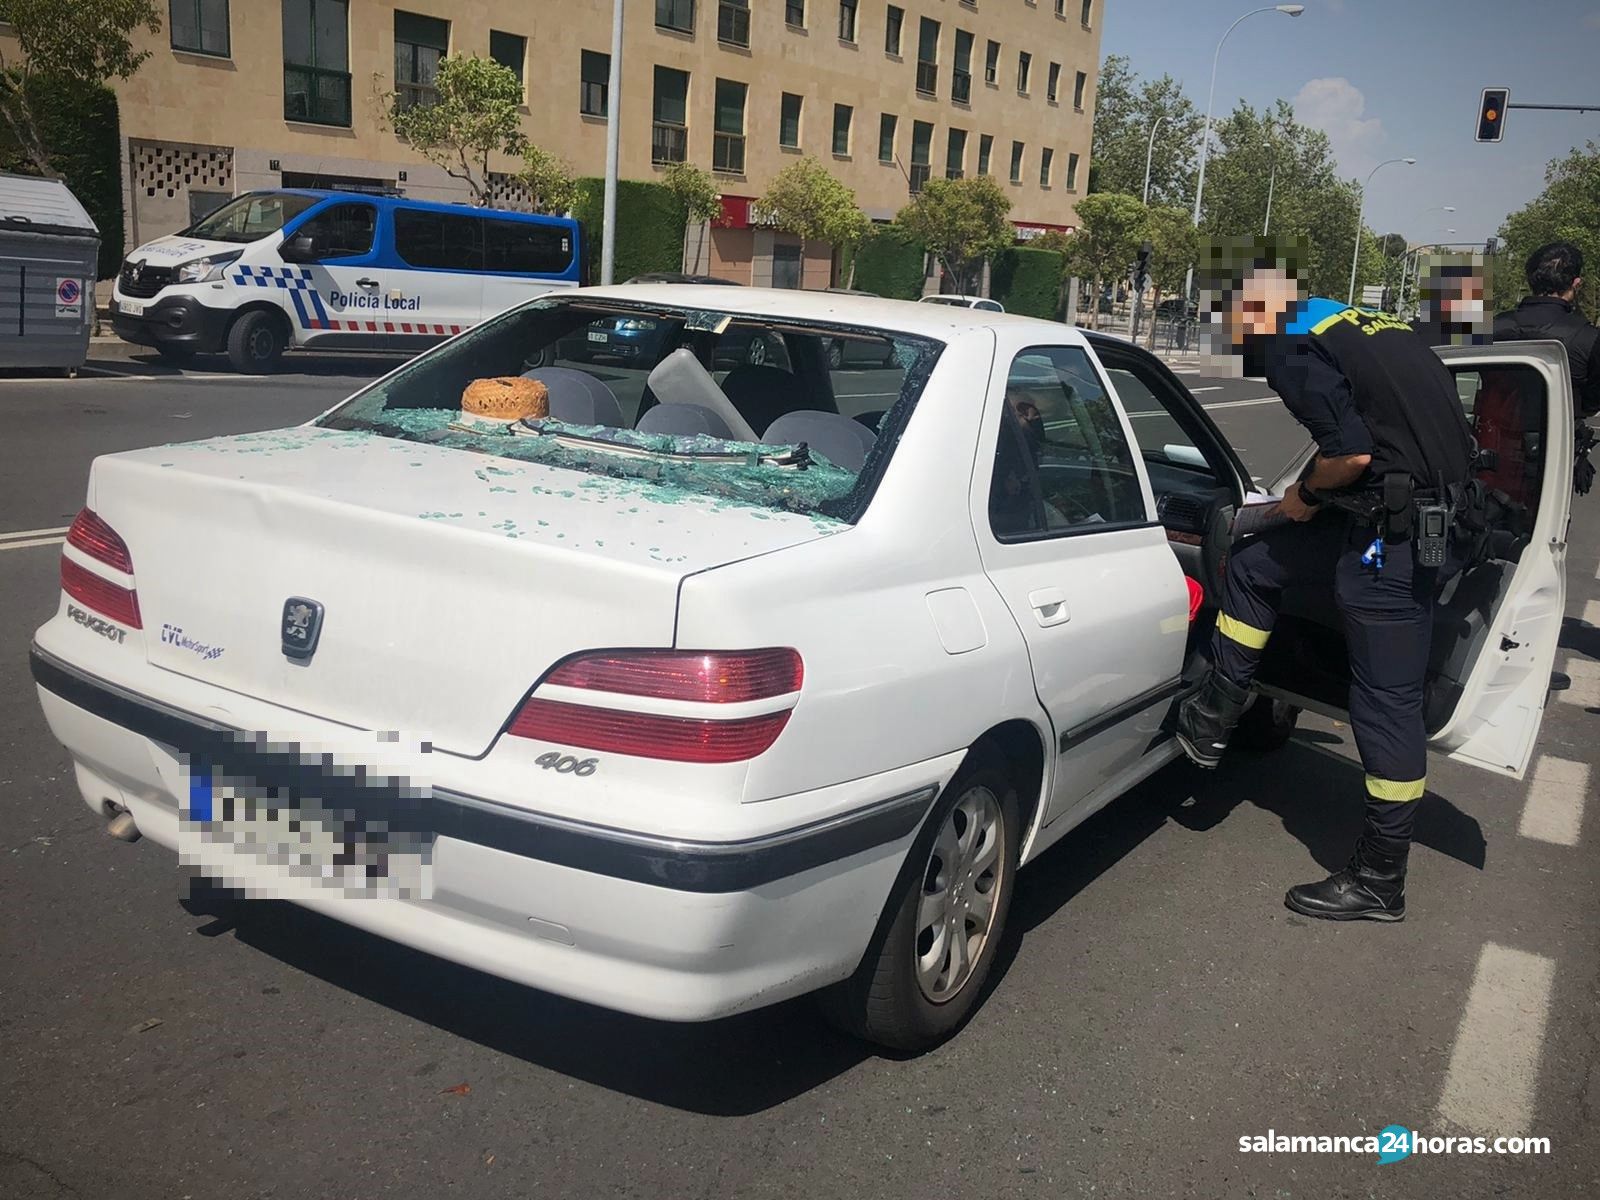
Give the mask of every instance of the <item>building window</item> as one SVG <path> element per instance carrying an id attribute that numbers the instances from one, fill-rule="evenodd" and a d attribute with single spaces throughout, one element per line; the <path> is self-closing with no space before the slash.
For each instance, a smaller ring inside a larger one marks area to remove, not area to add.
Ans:
<path id="1" fill-rule="evenodd" d="M 958 29 L 955 35 L 955 46 L 952 82 L 952 100 L 957 103 L 965 104 L 970 102 L 971 82 L 971 62 L 974 43 L 974 37 L 970 32 Z"/>
<path id="2" fill-rule="evenodd" d="M 489 41 L 490 57 L 497 63 L 513 71 L 519 83 L 523 83 L 526 53 L 526 39 L 521 36 L 491 29 Z"/>
<path id="3" fill-rule="evenodd" d="M 1084 28 L 1090 28 L 1093 0 L 1082 0 L 1081 19 L 1081 23 Z"/>
<path id="4" fill-rule="evenodd" d="M 857 0 L 840 0 L 838 19 L 838 35 L 841 40 L 852 43 L 856 42 L 857 14 Z"/>
<path id="5" fill-rule="evenodd" d="M 909 176 L 910 192 L 914 195 L 922 191 L 929 177 L 930 171 L 930 156 L 933 127 L 930 123 L 914 120 Z"/>
<path id="6" fill-rule="evenodd" d="M 1077 179 L 1080 157 L 1078 153 L 1069 153 L 1065 185 L 1068 190 L 1075 190 L 1077 186 Z"/>
<path id="7" fill-rule="evenodd" d="M 1047 101 L 1054 104 L 1057 100 L 1059 80 L 1061 68 L 1059 63 L 1053 62 L 1049 64 L 1047 83 Z"/>
<path id="8" fill-rule="evenodd" d="M 1017 90 L 1019 94 L 1024 95 L 1028 94 L 1031 68 L 1031 54 L 1027 52 L 1019 52 L 1017 79 Z"/>
<path id="9" fill-rule="evenodd" d="M 1083 111 L 1087 81 L 1087 74 L 1079 70 L 1075 76 L 1074 93 L 1074 108 L 1079 111 Z"/>
<path id="10" fill-rule="evenodd" d="M 779 143 L 781 147 L 796 148 L 800 147 L 800 126 L 803 100 L 799 94 L 783 93 L 781 99 Z"/>
<path id="11" fill-rule="evenodd" d="M 904 9 L 890 4 L 887 8 L 885 28 L 885 52 L 890 55 L 899 56 L 901 52 L 901 45 L 904 17 Z"/>
<path id="12" fill-rule="evenodd" d="M 350 127 L 351 123 L 351 76 L 348 69 L 348 0 L 283 0 L 284 115 L 286 120 Z"/>
<path id="13" fill-rule="evenodd" d="M 992 135 L 980 134 L 977 170 L 978 176 L 989 176 L 993 142 Z"/>
<path id="14" fill-rule="evenodd" d="M 692 34 L 694 27 L 694 0 L 656 0 L 656 10 L 655 23 L 657 27 L 680 32 Z"/>
<path id="15" fill-rule="evenodd" d="M 897 115 L 884 113 L 880 117 L 880 128 L 878 156 L 880 162 L 889 163 L 894 161 L 895 157 L 894 145 L 897 131 Z"/>
<path id="16" fill-rule="evenodd" d="M 439 99 L 435 84 L 439 61 L 448 54 L 450 22 L 436 18 L 396 10 L 394 14 L 396 107 L 402 110 L 417 106 L 434 104 Z"/>
<path id="17" fill-rule="evenodd" d="M 799 289 L 802 285 L 802 258 L 799 244 L 774 244 L 772 254 L 772 287 L 777 288 Z"/>
<path id="18" fill-rule="evenodd" d="M 1024 143 L 1013 140 L 1011 153 L 1010 182 L 1014 184 L 1020 184 L 1022 180 L 1024 149 Z"/>
<path id="19" fill-rule="evenodd" d="M 713 168 L 720 172 L 740 175 L 744 172 L 745 156 L 744 126 L 747 84 L 718 78 L 715 85 L 714 135 L 713 144 Z"/>
<path id="20" fill-rule="evenodd" d="M 687 92 L 689 80 L 689 73 L 659 66 L 654 67 L 652 150 L 652 164 L 663 164 L 685 161 L 687 146 Z"/>
<path id="21" fill-rule="evenodd" d="M 931 96 L 937 93 L 937 55 L 940 26 L 938 21 L 924 17 L 920 19 L 919 34 L 918 59 L 916 71 L 916 90 L 923 95 Z"/>
<path id="22" fill-rule="evenodd" d="M 1053 149 L 1045 148 L 1041 150 L 1040 171 L 1040 188 L 1049 188 L 1051 184 L 1051 174 L 1053 162 Z"/>
<path id="23" fill-rule="evenodd" d="M 967 135 L 965 130 L 952 127 L 948 132 L 946 178 L 953 180 L 962 178 L 964 174 L 964 159 Z"/>
<path id="24" fill-rule="evenodd" d="M 606 118 L 609 112 L 609 89 L 610 55 L 606 53 L 583 50 L 581 54 L 580 87 L 580 112 L 585 115 Z"/>
<path id="25" fill-rule="evenodd" d="M 799 28 L 805 28 L 805 5 L 804 0 L 786 0 L 785 9 L 785 20 L 788 25 Z"/>
<path id="26" fill-rule="evenodd" d="M 229 14 L 228 0 L 170 0 L 169 9 L 170 44 L 173 49 L 223 57 L 230 55 Z"/>
<path id="27" fill-rule="evenodd" d="M 850 152 L 850 144 L 853 106 L 835 103 L 834 108 L 832 143 L 833 155 L 848 156 Z"/>
<path id="28" fill-rule="evenodd" d="M 749 34 L 750 14 L 748 0 L 720 0 L 718 11 L 718 41 L 725 44 L 746 48 L 750 45 Z"/>
<path id="29" fill-rule="evenodd" d="M 985 82 L 990 85 L 996 85 L 998 77 L 998 64 L 1001 47 L 999 42 L 989 39 L 986 46 L 985 71 Z"/>

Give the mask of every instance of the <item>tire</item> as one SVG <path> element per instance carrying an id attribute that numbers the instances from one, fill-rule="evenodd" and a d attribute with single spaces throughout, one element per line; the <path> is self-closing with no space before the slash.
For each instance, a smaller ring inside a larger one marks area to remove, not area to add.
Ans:
<path id="1" fill-rule="evenodd" d="M 1284 701 L 1260 694 L 1245 712 L 1231 739 L 1231 745 L 1250 751 L 1268 752 L 1280 749 L 1288 743 L 1296 728 L 1301 709 Z"/>
<path id="2" fill-rule="evenodd" d="M 899 1052 L 920 1052 L 937 1045 L 959 1030 L 978 1004 L 1002 937 L 1013 890 L 1022 833 L 1014 784 L 993 756 L 970 756 L 940 798 L 913 845 L 872 945 L 852 978 L 823 994 L 824 1011 L 831 1021 L 856 1037 Z M 968 949 L 964 969 L 954 956 L 953 920 L 963 923 L 962 944 Z M 989 899 L 986 926 L 972 909 L 983 898 Z"/>
<path id="3" fill-rule="evenodd" d="M 169 365 L 182 366 L 192 362 L 196 352 L 189 346 L 170 344 L 160 344 L 156 346 L 157 354 L 161 361 Z"/>
<path id="4" fill-rule="evenodd" d="M 274 371 L 285 349 L 285 333 L 282 320 L 272 313 L 257 310 L 243 313 L 230 328 L 227 340 L 227 354 L 230 362 L 238 372 L 249 374 L 266 374 Z"/>
<path id="5" fill-rule="evenodd" d="M 830 370 L 841 369 L 843 362 L 843 342 L 835 341 L 829 344 L 827 351 L 827 364 Z"/>

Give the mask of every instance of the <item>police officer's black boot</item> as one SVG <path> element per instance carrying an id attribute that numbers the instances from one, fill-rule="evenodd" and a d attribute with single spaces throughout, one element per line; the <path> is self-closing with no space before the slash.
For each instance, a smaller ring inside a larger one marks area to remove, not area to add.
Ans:
<path id="1" fill-rule="evenodd" d="M 1405 915 L 1404 890 L 1409 844 L 1365 832 L 1358 841 L 1349 864 L 1323 881 L 1299 885 L 1286 892 L 1285 903 L 1288 908 L 1303 915 L 1322 919 L 1400 921 Z"/>
<path id="2" fill-rule="evenodd" d="M 1218 765 L 1229 740 L 1249 701 L 1249 689 L 1230 682 L 1214 668 L 1207 673 L 1199 691 L 1179 705 L 1176 729 L 1176 735 L 1183 750 L 1191 761 L 1204 768 L 1214 768 Z"/>

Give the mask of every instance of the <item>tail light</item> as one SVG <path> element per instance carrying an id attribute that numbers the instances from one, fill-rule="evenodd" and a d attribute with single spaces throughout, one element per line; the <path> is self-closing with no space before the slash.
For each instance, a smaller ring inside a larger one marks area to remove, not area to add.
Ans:
<path id="1" fill-rule="evenodd" d="M 108 578 L 63 555 L 60 566 L 62 590 L 70 597 L 94 612 L 135 629 L 141 629 L 142 625 L 136 590 Z M 123 539 L 91 509 L 82 509 L 69 529 L 66 542 L 92 560 L 125 575 L 132 574 L 131 556 Z"/>
<path id="2" fill-rule="evenodd" d="M 665 760 L 708 764 L 745 761 L 768 750 L 785 726 L 804 680 L 800 654 L 788 648 L 747 651 L 629 651 L 592 653 L 571 658 L 552 671 L 514 715 L 507 731 L 513 736 L 583 748 Z M 648 713 L 628 705 L 636 697 L 651 700 Z M 736 716 L 715 711 L 720 705 L 739 705 Z M 587 703 L 581 693 L 588 692 L 597 703 Z"/>

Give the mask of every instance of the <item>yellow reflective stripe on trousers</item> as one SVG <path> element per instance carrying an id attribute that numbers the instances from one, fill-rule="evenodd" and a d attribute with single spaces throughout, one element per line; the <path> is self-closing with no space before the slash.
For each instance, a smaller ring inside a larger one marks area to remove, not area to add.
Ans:
<path id="1" fill-rule="evenodd" d="M 1261 650 L 1267 645 L 1271 631 L 1258 629 L 1222 612 L 1217 619 L 1216 628 L 1218 633 L 1250 649 Z"/>
<path id="2" fill-rule="evenodd" d="M 1395 802 L 1415 801 L 1423 796 L 1425 789 L 1425 778 L 1412 781 L 1396 781 L 1383 779 L 1369 774 L 1366 778 L 1366 788 L 1370 796 L 1377 800 Z"/>

